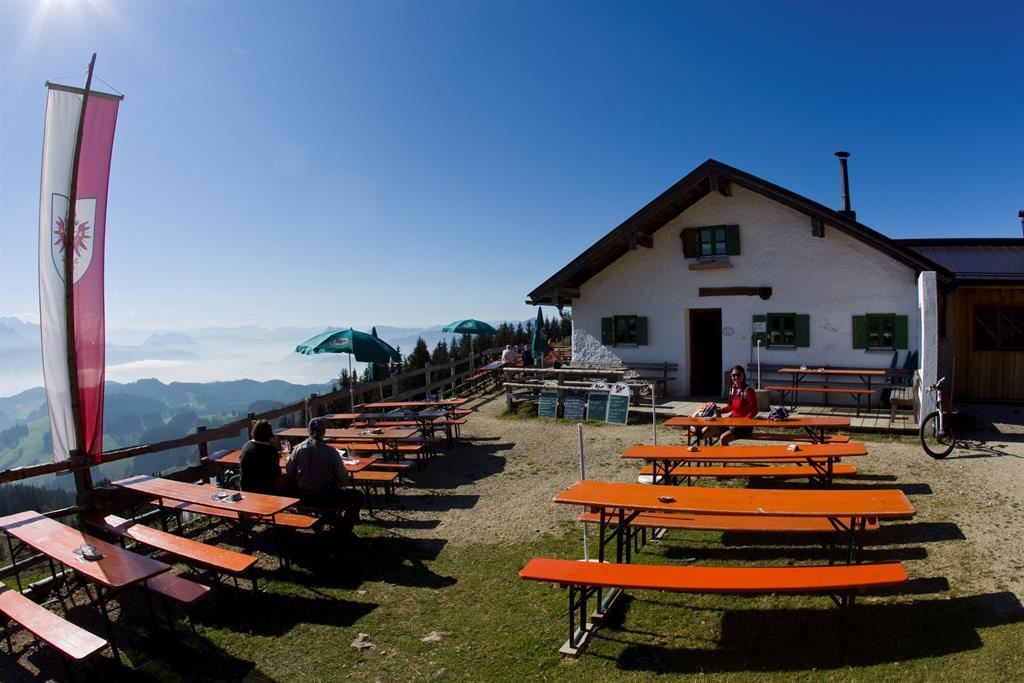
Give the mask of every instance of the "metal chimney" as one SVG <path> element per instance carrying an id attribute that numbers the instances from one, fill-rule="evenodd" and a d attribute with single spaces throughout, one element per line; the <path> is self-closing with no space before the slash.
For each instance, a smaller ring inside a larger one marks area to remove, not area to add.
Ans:
<path id="1" fill-rule="evenodd" d="M 856 212 L 851 209 L 847 160 L 851 154 L 845 151 L 838 151 L 834 153 L 839 159 L 842 175 L 842 194 L 843 208 L 838 212 L 852 219 L 856 219 Z"/>

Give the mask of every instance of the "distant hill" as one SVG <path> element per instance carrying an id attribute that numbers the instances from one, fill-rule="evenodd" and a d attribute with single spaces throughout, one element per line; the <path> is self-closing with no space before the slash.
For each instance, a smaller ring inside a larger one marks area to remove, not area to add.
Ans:
<path id="1" fill-rule="evenodd" d="M 144 443 L 152 443 L 193 433 L 198 425 L 214 426 L 242 418 L 250 412 L 260 412 L 299 401 L 313 393 L 323 393 L 333 388 L 328 384 L 293 384 L 278 380 L 262 382 L 251 380 L 205 383 L 165 383 L 152 379 L 123 384 L 108 381 L 106 390 L 104 420 L 104 450 Z M 4 437 L 0 442 L 0 469 L 25 466 L 51 461 L 52 448 L 43 389 L 31 389 L 12 397 L 0 398 L 0 408 L 12 423 L 0 430 Z M 196 449 L 192 447 L 114 463 L 101 467 L 98 476 L 114 478 L 136 472 L 156 472 L 194 462 Z M 65 488 L 73 485 L 69 477 L 48 478 L 47 485 Z M 210 448 L 214 449 L 238 445 L 236 438 Z"/>

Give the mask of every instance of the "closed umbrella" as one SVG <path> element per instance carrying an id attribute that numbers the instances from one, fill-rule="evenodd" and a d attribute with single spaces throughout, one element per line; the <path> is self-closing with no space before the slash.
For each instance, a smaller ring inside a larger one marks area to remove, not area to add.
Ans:
<path id="1" fill-rule="evenodd" d="M 323 353 L 345 353 L 349 355 L 349 372 L 352 379 L 352 356 L 359 362 L 374 363 L 385 365 L 391 361 L 400 362 L 401 356 L 395 349 L 374 335 L 349 328 L 345 330 L 321 333 L 296 346 L 296 352 L 311 355 Z M 350 401 L 354 408 L 354 380 L 350 379 Z"/>
<path id="2" fill-rule="evenodd" d="M 470 355 L 470 374 L 472 377 L 473 371 L 473 336 L 483 334 L 497 334 L 497 330 L 487 323 L 476 319 L 464 319 L 453 322 L 441 328 L 443 333 L 457 333 L 470 335 L 471 354 Z"/>
<path id="3" fill-rule="evenodd" d="M 544 355 L 547 349 L 547 342 L 544 337 L 542 328 L 544 322 L 541 308 L 538 307 L 537 319 L 534 326 L 531 341 L 531 352 L 535 362 L 540 359 L 542 368 Z"/>

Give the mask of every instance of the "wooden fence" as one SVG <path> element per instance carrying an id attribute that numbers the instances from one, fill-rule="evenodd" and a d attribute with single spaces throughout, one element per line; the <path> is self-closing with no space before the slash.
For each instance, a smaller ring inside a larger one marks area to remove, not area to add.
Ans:
<path id="1" fill-rule="evenodd" d="M 293 414 L 301 414 L 303 422 L 323 413 L 326 406 L 338 402 L 348 406 L 350 393 L 348 387 L 324 394 L 313 394 L 301 401 L 257 414 L 252 412 L 243 419 L 212 428 L 199 426 L 194 434 L 156 443 L 137 445 L 105 452 L 101 455 L 103 464 L 147 454 L 165 451 L 186 446 L 197 446 L 200 466 L 207 461 L 209 442 L 238 436 L 242 431 L 247 432 L 254 420 L 263 419 L 270 420 Z M 352 390 L 356 404 L 381 400 L 408 400 L 427 396 L 436 391 L 439 395 L 454 394 L 466 384 L 471 374 L 469 356 L 441 366 L 430 365 L 378 381 L 356 383 Z M 14 468 L 0 471 L 0 484 L 51 474 L 81 472 L 97 465 L 81 460 L 58 462 Z M 401 386 L 422 376 L 423 385 L 401 391 Z M 479 368 L 479 358 L 482 352 L 492 356 L 501 349 L 489 349 L 477 353 L 475 361 Z M 76 483 L 80 485 L 82 478 L 77 478 Z"/>

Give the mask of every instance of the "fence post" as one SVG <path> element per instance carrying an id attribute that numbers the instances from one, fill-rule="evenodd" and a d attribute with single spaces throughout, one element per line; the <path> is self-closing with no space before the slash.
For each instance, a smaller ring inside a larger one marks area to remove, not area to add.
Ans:
<path id="1" fill-rule="evenodd" d="M 203 466 L 202 475 L 202 481 L 205 485 L 209 483 L 209 478 L 207 469 L 205 466 L 208 462 L 208 442 L 204 441 L 198 444 L 199 456 L 199 464 Z M 206 426 L 201 425 L 196 428 L 197 434 L 201 434 L 207 430 Z"/>

